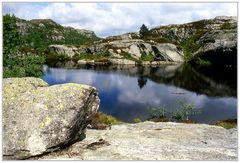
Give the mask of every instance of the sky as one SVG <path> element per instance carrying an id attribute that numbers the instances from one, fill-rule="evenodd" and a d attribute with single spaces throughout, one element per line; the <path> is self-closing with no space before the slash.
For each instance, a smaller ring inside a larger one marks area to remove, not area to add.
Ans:
<path id="1" fill-rule="evenodd" d="M 3 5 L 3 15 L 8 14 L 13 14 L 20 18 L 29 20 L 32 19 L 51 19 L 64 26 L 70 26 L 75 28 L 92 30 L 100 37 L 123 34 L 129 32 L 137 32 L 143 23 L 149 28 L 153 28 L 162 25 L 185 23 L 203 19 L 210 19 L 219 16 L 237 16 L 237 3 L 38 3 L 31 2 L 25 3 L 4 3 Z"/>

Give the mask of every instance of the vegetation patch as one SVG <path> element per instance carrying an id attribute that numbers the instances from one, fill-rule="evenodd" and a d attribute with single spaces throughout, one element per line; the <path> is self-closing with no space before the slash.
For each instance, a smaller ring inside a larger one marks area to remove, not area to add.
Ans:
<path id="1" fill-rule="evenodd" d="M 233 28 L 232 24 L 228 21 L 224 23 L 223 23 L 221 27 L 219 28 L 222 30 L 226 30 L 233 29 Z"/>
<path id="2" fill-rule="evenodd" d="M 135 63 L 141 64 L 141 61 L 137 59 L 132 57 L 130 53 L 124 52 L 123 52 L 119 55 L 122 55 L 124 58 L 125 59 L 131 60 L 137 62 Z"/>
<path id="3" fill-rule="evenodd" d="M 184 98 L 178 100 L 178 108 L 171 112 L 167 111 L 167 110 L 165 107 L 161 106 L 156 108 L 152 108 L 150 111 L 150 116 L 152 116 L 148 119 L 155 122 L 165 122 L 169 121 L 180 122 L 189 123 L 193 123 L 193 121 L 189 119 L 189 116 L 194 115 L 200 114 L 200 111 L 198 111 L 193 103 L 191 104 L 187 103 L 187 100 Z"/>
<path id="4" fill-rule="evenodd" d="M 71 60 L 71 58 L 63 54 L 59 54 L 52 52 L 48 52 L 50 53 L 47 53 L 45 57 L 46 57 L 47 64 L 49 62 L 54 62 L 59 61 L 63 62 Z"/>
<path id="5" fill-rule="evenodd" d="M 138 123 L 142 122 L 140 118 L 134 118 L 133 121 L 134 123 Z"/>
<path id="6" fill-rule="evenodd" d="M 99 112 L 95 114 L 90 123 L 92 129 L 105 129 L 110 126 L 113 125 L 119 124 L 123 124 L 125 122 L 120 121 L 116 118 L 110 115 L 105 114 L 100 112 Z"/>
<path id="7" fill-rule="evenodd" d="M 110 55 L 110 53 L 108 52 L 104 52 L 106 53 L 98 53 L 94 54 L 84 53 L 74 55 L 72 59 L 75 63 L 76 62 L 79 60 L 93 60 L 99 62 L 107 62 Z"/>
<path id="8" fill-rule="evenodd" d="M 27 21 L 27 25 L 32 27 L 28 29 L 28 34 L 23 36 L 24 40 L 26 40 L 27 47 L 31 47 L 41 52 L 45 51 L 45 49 L 47 49 L 49 45 L 56 44 L 62 44 L 77 45 L 81 45 L 89 43 L 93 43 L 95 41 L 100 39 L 94 35 L 90 37 L 80 33 L 76 30 L 72 28 L 67 28 L 60 25 L 56 23 L 51 20 L 47 19 L 48 20 L 35 20 Z"/>
<path id="9" fill-rule="evenodd" d="M 141 61 L 151 61 L 149 62 L 154 61 L 154 56 L 150 53 L 148 54 L 142 54 L 140 58 Z"/>
<path id="10" fill-rule="evenodd" d="M 43 74 L 42 66 L 45 61 L 45 57 L 40 54 L 36 54 L 34 50 L 30 50 L 32 51 L 30 53 L 26 55 L 26 51 L 21 51 L 22 49 L 26 50 L 26 43 L 19 31 L 17 26 L 16 23 L 16 16 L 6 15 L 3 18 L 3 71 L 3 76 L 4 78 L 13 77 L 27 77 L 25 76 L 41 77 Z"/>
<path id="11" fill-rule="evenodd" d="M 184 54 L 184 61 L 187 62 L 191 61 L 193 58 L 192 54 L 198 50 L 201 46 L 200 44 L 196 43 L 196 41 L 201 37 L 199 36 L 195 36 L 197 35 L 190 37 L 192 38 L 187 39 L 180 43 L 182 47 Z"/>
<path id="12" fill-rule="evenodd" d="M 228 119 L 226 120 L 222 120 L 217 122 L 215 125 L 220 126 L 227 129 L 233 128 L 237 126 L 237 119 Z"/>
<path id="13" fill-rule="evenodd" d="M 211 62 L 208 60 L 204 60 L 200 58 L 198 58 L 196 62 L 198 65 L 206 67 L 211 66 Z"/>

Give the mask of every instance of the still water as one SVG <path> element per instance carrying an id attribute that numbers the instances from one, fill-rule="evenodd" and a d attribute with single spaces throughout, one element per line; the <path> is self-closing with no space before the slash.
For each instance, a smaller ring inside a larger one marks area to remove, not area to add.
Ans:
<path id="1" fill-rule="evenodd" d="M 99 67 L 89 67 L 85 66 L 77 69 L 57 68 L 52 68 L 45 65 L 43 79 L 50 85 L 66 83 L 76 83 L 92 85 L 98 89 L 101 102 L 100 103 L 100 111 L 112 115 L 125 122 L 132 122 L 135 117 L 144 120 L 149 119 L 150 109 L 154 107 L 163 106 L 170 112 L 178 107 L 177 101 L 180 99 L 186 98 L 188 103 L 194 103 L 197 109 L 201 111 L 201 114 L 196 115 L 189 117 L 193 120 L 202 123 L 213 123 L 219 120 L 237 118 L 237 74 L 235 69 L 221 69 L 211 70 L 207 69 L 197 70 L 188 65 L 171 65 L 159 67 L 158 68 L 125 66 Z"/>

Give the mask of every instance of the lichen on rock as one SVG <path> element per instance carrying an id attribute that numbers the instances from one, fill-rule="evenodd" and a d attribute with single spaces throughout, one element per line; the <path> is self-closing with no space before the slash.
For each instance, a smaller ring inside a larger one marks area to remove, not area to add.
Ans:
<path id="1" fill-rule="evenodd" d="M 4 159 L 23 159 L 28 157 L 45 153 L 59 148 L 62 146 L 70 144 L 80 140 L 85 136 L 85 129 L 90 118 L 97 112 L 99 105 L 99 100 L 97 90 L 90 86 L 72 83 L 50 86 L 42 80 L 37 78 L 8 78 L 3 80 L 3 153 Z"/>

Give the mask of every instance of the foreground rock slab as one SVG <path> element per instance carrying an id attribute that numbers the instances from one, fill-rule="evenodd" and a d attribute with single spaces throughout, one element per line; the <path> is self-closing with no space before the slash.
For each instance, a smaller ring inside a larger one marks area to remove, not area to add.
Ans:
<path id="1" fill-rule="evenodd" d="M 62 147 L 80 140 L 85 137 L 85 129 L 89 120 L 93 114 L 95 114 L 99 105 L 99 100 L 96 89 L 90 86 L 70 83 L 66 84 L 50 86 L 42 80 L 37 78 L 8 78 L 3 80 L 3 153 L 4 159 L 22 159 L 56 150 Z"/>
<path id="2" fill-rule="evenodd" d="M 165 122 L 153 123 L 155 122 L 143 122 L 136 124 L 126 124 L 113 126 L 108 130 L 87 130 L 87 137 L 82 141 L 74 144 L 69 148 L 58 152 L 54 152 L 44 156 L 36 158 L 34 159 L 45 160 L 237 160 L 237 129 L 235 128 L 227 130 L 221 127 L 202 124 L 189 124 Z"/>

